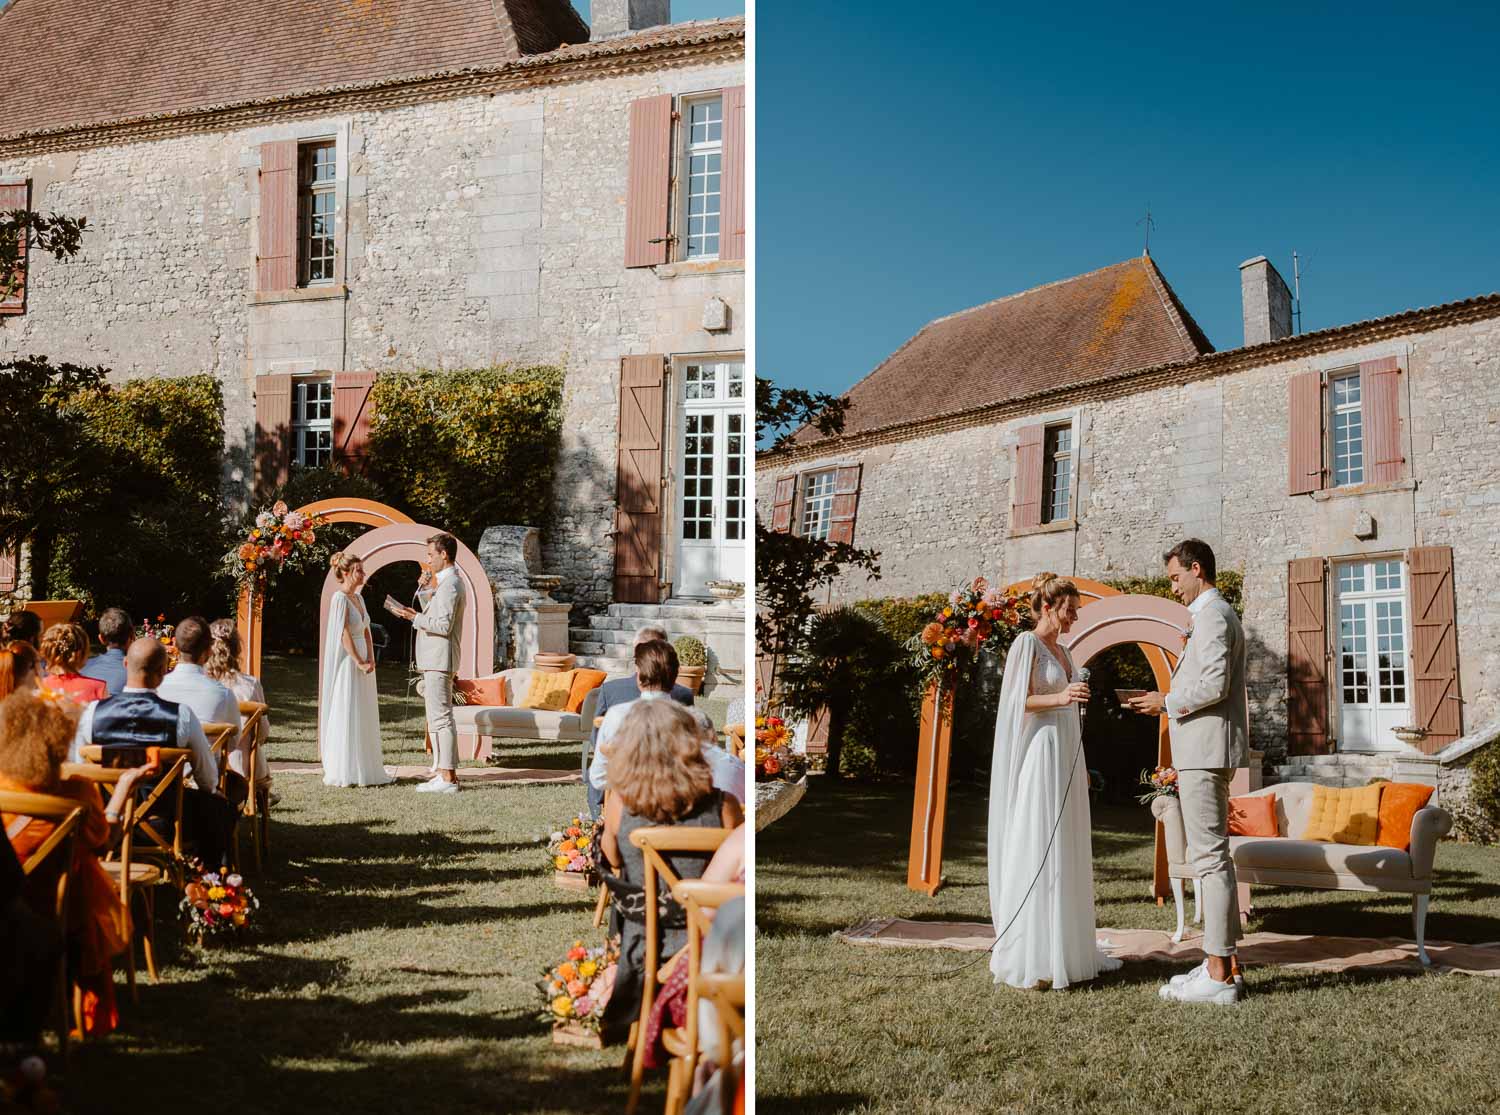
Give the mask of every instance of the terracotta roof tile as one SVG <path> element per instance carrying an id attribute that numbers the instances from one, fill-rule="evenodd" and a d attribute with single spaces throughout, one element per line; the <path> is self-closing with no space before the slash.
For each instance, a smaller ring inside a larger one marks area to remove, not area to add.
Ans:
<path id="1" fill-rule="evenodd" d="M 1152 259 L 1143 256 L 981 305 L 932 321 L 846 394 L 851 404 L 844 433 L 850 435 L 998 404 L 1014 398 L 1145 367 L 1191 359 L 1214 349 L 1176 297 Z M 804 430 L 795 437 L 797 445 L 819 441 L 816 431 Z"/>

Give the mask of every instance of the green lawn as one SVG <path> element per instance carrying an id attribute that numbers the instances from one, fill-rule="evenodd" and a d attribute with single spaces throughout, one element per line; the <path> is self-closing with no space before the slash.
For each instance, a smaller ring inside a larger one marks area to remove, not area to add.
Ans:
<path id="1" fill-rule="evenodd" d="M 932 900 L 905 889 L 911 786 L 814 783 L 801 805 L 757 837 L 756 1087 L 759 1112 L 1247 1112 L 1480 1112 L 1500 1106 L 1500 983 L 1488 977 L 1390 974 L 1328 975 L 1257 966 L 1248 973 L 1250 998 L 1233 1010 L 1160 1002 L 1156 987 L 1177 968 L 1143 963 L 1063 992 L 1023 992 L 992 985 L 985 960 L 974 953 L 851 946 L 829 935 L 868 916 L 987 921 L 984 790 L 957 786 L 949 802 L 945 888 Z M 1150 899 L 1151 832 L 1146 808 L 1096 809 L 1094 840 L 1099 925 L 1172 929 L 1173 910 Z M 1278 932 L 1410 936 L 1409 900 L 1256 887 L 1251 928 Z M 1500 850 L 1445 843 L 1428 923 L 1429 940 L 1500 941 Z"/>
<path id="2" fill-rule="evenodd" d="M 361 790 L 326 789 L 318 775 L 283 773 L 275 781 L 282 800 L 273 817 L 271 863 L 262 878 L 249 877 L 263 903 L 265 930 L 247 947 L 196 952 L 175 942 L 172 915 L 158 908 L 158 936 L 165 959 L 161 984 L 142 981 L 138 1007 L 121 987 L 122 1030 L 79 1051 L 66 1075 L 69 1110 L 80 1112 L 341 1112 L 564 1112 L 623 1109 L 627 1091 L 618 1052 L 555 1048 L 538 1022 L 534 979 L 576 939 L 595 939 L 587 896 L 558 889 L 544 869 L 536 838 L 582 806 L 582 787 L 477 785 L 454 797 L 416 796 L 411 783 Z M 268 659 L 264 680 L 273 711 L 272 761 L 316 759 L 313 660 Z M 420 701 L 404 699 L 404 675 L 394 667 L 381 667 L 382 717 L 387 762 L 423 763 Z M 505 765 L 576 770 L 578 746 L 515 741 L 505 744 Z M 662 1083 L 654 1080 L 646 1110 L 660 1108 Z"/>

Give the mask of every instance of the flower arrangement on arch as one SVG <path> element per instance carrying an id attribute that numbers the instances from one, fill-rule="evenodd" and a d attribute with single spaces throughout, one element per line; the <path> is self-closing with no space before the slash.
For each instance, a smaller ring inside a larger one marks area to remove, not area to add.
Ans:
<path id="1" fill-rule="evenodd" d="M 326 517 L 289 510 L 284 501 L 277 501 L 272 507 L 259 511 L 244 539 L 224 556 L 224 570 L 235 579 L 237 588 L 242 591 L 249 586 L 263 592 L 282 569 L 303 570 L 327 558 L 326 546 L 317 543 L 317 530 L 327 524 Z"/>
<path id="2" fill-rule="evenodd" d="M 1138 800 L 1143 804 L 1148 804 L 1159 797 L 1178 797 L 1178 774 L 1175 768 L 1159 766 L 1152 771 L 1141 770 L 1140 784 L 1147 788 L 1147 792 L 1138 796 Z"/>
<path id="3" fill-rule="evenodd" d="M 566 826 L 551 833 L 546 846 L 548 860 L 554 870 L 559 872 L 591 874 L 593 865 L 590 853 L 597 838 L 597 825 L 592 819 L 576 815 Z"/>
<path id="4" fill-rule="evenodd" d="M 600 946 L 589 948 L 579 939 L 567 953 L 563 962 L 545 969 L 543 979 L 536 984 L 545 1004 L 537 1017 L 540 1022 L 556 1027 L 572 1023 L 591 1033 L 599 1033 L 604 1009 L 613 990 L 619 956 L 617 944 L 611 940 Z"/>
<path id="5" fill-rule="evenodd" d="M 200 862 L 192 861 L 189 877 L 195 879 L 186 885 L 183 898 L 179 904 L 179 918 L 186 923 L 187 931 L 201 944 L 204 937 L 241 933 L 254 927 L 260 903 L 239 874 L 203 870 Z"/>
<path id="6" fill-rule="evenodd" d="M 924 687 L 940 677 L 947 682 L 968 674 L 982 650 L 1009 642 L 1021 625 L 1023 617 L 1030 609 L 1020 597 L 990 587 L 985 577 L 977 577 L 967 585 L 952 592 L 948 602 L 906 645 Z"/>

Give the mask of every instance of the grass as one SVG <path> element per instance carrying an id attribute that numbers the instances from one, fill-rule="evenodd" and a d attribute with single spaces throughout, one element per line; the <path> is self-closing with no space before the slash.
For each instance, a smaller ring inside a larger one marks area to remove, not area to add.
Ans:
<path id="1" fill-rule="evenodd" d="M 992 985 L 985 960 L 972 953 L 850 946 L 829 935 L 868 916 L 987 921 L 984 790 L 955 786 L 948 813 L 946 887 L 932 900 L 904 887 L 912 794 L 910 785 L 833 784 L 818 779 L 797 809 L 757 836 L 756 1085 L 758 1112 L 1203 1112 L 1470 1112 L 1495 1110 L 1500 1100 L 1493 1055 L 1500 1046 L 1500 986 L 1491 978 L 1433 974 L 1321 974 L 1262 966 L 1248 971 L 1250 998 L 1233 1010 L 1162 1003 L 1155 990 L 1175 968 L 1145 962 L 1063 992 L 1024 992 Z M 1158 908 L 1150 897 L 1151 833 L 1145 808 L 1097 809 L 1094 815 L 1095 886 L 1100 926 L 1168 929 L 1174 925 L 1171 905 Z M 1251 929 L 1296 933 L 1410 937 L 1409 902 L 1399 897 L 1255 888 Z M 1428 923 L 1429 940 L 1500 941 L 1500 850 L 1445 843 Z"/>
<path id="2" fill-rule="evenodd" d="M 453 797 L 416 796 L 411 783 L 357 790 L 327 789 L 316 774 L 282 773 L 275 781 L 282 800 L 274 814 L 270 864 L 262 877 L 248 877 L 263 902 L 264 930 L 245 946 L 197 952 L 179 943 L 164 890 L 158 909 L 158 939 L 165 962 L 158 985 L 141 978 L 139 1006 L 120 988 L 122 1030 L 78 1051 L 66 1075 L 67 1110 L 79 1112 L 202 1112 L 206 1104 L 245 1113 L 292 1111 L 468 1112 L 623 1110 L 627 1089 L 617 1048 L 601 1052 L 553 1046 L 537 1014 L 536 978 L 576 939 L 594 940 L 591 897 L 557 888 L 545 870 L 536 838 L 584 804 L 579 785 L 476 785 Z M 296 658 L 267 660 L 264 680 L 273 708 L 272 761 L 316 759 L 314 662 Z M 382 665 L 380 681 L 386 763 L 423 763 L 421 699 L 403 700 L 404 673 Z M 506 741 L 505 765 L 575 770 L 578 745 Z M 660 1107 L 662 1083 L 650 1078 L 645 1110 Z"/>

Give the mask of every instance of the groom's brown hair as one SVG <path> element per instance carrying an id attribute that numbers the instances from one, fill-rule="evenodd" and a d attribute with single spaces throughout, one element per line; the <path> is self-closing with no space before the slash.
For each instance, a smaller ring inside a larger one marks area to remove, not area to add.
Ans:
<path id="1" fill-rule="evenodd" d="M 446 556 L 449 562 L 456 562 L 457 540 L 452 534 L 444 532 L 434 535 L 427 539 L 428 544 L 438 546 Z"/>
<path id="2" fill-rule="evenodd" d="M 1184 569 L 1189 569 L 1194 562 L 1199 564 L 1204 580 L 1212 587 L 1216 582 L 1216 566 L 1214 553 L 1207 543 L 1195 538 L 1189 538 L 1180 542 L 1162 556 L 1165 565 L 1175 557 Z"/>

